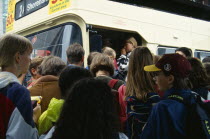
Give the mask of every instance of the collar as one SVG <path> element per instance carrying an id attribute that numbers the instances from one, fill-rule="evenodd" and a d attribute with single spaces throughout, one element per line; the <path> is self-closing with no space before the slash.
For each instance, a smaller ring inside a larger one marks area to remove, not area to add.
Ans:
<path id="1" fill-rule="evenodd" d="M 178 95 L 184 97 L 189 96 L 191 92 L 191 90 L 187 89 L 178 89 L 172 88 L 170 89 L 166 91 L 165 90 L 164 97 L 162 98 L 166 99 L 169 97 L 167 96 L 174 95 Z"/>
<path id="2" fill-rule="evenodd" d="M 20 82 L 16 76 L 12 73 L 11 72 L 7 72 L 3 71 L 5 72 L 0 72 L 0 88 L 2 88 L 13 82 L 16 82 L 20 84 Z"/>

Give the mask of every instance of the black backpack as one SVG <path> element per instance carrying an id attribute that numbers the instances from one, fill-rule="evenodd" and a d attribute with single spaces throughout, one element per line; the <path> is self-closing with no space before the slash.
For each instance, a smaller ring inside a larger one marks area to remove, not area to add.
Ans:
<path id="1" fill-rule="evenodd" d="M 183 98 L 182 97 L 178 95 L 174 95 L 168 96 L 168 100 L 169 99 L 175 100 L 182 103 L 186 106 L 187 106 L 188 112 L 186 123 L 186 133 L 187 137 L 185 138 L 194 139 L 210 139 L 210 102 L 203 102 L 198 94 L 194 92 L 192 92 L 191 95 L 195 100 L 196 103 L 190 105 L 185 103 Z"/>

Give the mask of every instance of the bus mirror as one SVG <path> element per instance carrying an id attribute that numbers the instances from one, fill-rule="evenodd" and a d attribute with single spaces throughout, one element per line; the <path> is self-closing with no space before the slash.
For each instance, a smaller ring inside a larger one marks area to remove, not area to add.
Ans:
<path id="1" fill-rule="evenodd" d="M 90 52 L 101 52 L 102 46 L 102 36 L 100 35 L 94 34 L 96 35 L 92 35 L 90 38 Z"/>

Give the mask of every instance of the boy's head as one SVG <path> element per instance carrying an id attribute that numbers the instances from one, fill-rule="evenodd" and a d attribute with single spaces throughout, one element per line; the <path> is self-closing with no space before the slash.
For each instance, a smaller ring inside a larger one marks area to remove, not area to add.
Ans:
<path id="1" fill-rule="evenodd" d="M 31 74 L 34 79 L 38 79 L 41 75 L 39 75 L 37 71 L 38 71 L 38 66 L 41 65 L 42 62 L 44 58 L 39 56 L 37 58 L 36 56 L 33 60 L 32 58 L 29 68 L 29 70 Z"/>
<path id="2" fill-rule="evenodd" d="M 30 61 L 30 55 L 33 49 L 32 46 L 31 42 L 26 38 L 22 36 L 14 34 L 5 34 L 7 35 L 3 35 L 0 39 L 0 66 L 1 70 L 2 70 L 9 67 L 18 67 L 18 77 L 20 74 L 27 73 L 29 67 Z"/>
<path id="3" fill-rule="evenodd" d="M 192 57 L 192 50 L 186 47 L 179 47 L 181 48 L 177 48 L 175 52 L 185 57 Z"/>
<path id="4" fill-rule="evenodd" d="M 85 52 L 83 48 L 80 44 L 76 43 L 73 44 L 68 47 L 68 48 L 66 52 L 68 60 L 69 63 L 72 64 L 80 66 L 82 66 L 84 61 L 84 56 Z"/>
<path id="5" fill-rule="evenodd" d="M 190 72 L 191 68 L 191 66 L 189 62 L 186 58 L 179 54 L 166 54 L 154 65 L 149 65 L 144 67 L 144 70 L 150 72 L 154 72 L 155 77 L 154 78 L 155 81 L 161 91 L 165 91 L 173 87 L 177 89 L 187 89 L 188 87 L 188 83 L 186 80 Z"/>
<path id="6" fill-rule="evenodd" d="M 68 90 L 73 86 L 73 84 L 79 80 L 86 78 L 91 78 L 92 76 L 92 75 L 89 70 L 85 69 L 81 67 L 75 66 L 69 66 L 65 68 L 61 73 L 59 79 L 59 85 L 61 92 L 62 98 L 66 98 Z"/>

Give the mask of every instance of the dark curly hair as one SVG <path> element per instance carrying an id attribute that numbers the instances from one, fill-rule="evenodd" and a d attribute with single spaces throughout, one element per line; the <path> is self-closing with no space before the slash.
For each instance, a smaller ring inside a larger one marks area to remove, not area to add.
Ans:
<path id="1" fill-rule="evenodd" d="M 188 58 L 188 60 L 190 63 L 192 67 L 192 70 L 189 76 L 190 81 L 192 84 L 193 88 L 197 88 L 204 87 L 208 85 L 209 85 L 210 81 L 210 80 L 209 76 L 208 76 L 206 71 L 200 60 L 196 58 Z"/>
<path id="2" fill-rule="evenodd" d="M 90 71 L 84 68 L 76 66 L 67 66 L 61 73 L 59 79 L 59 86 L 61 91 L 61 95 L 63 99 L 65 99 L 67 95 L 68 91 L 73 85 L 73 84 L 79 80 L 86 78 L 89 78 L 93 77 Z"/>
<path id="3" fill-rule="evenodd" d="M 64 104 L 58 121 L 55 126 L 55 130 L 53 134 L 52 139 L 114 139 L 119 138 L 118 132 L 120 131 L 119 124 L 119 119 L 116 108 L 116 101 L 114 96 L 109 86 L 105 83 L 101 81 L 94 79 L 83 79 L 74 84 L 74 85 L 69 92 Z"/>
<path id="4" fill-rule="evenodd" d="M 181 48 L 177 48 L 175 51 L 175 52 L 180 51 L 185 54 L 186 57 L 192 57 L 192 50 L 190 48 L 184 47 L 179 47 Z"/>

